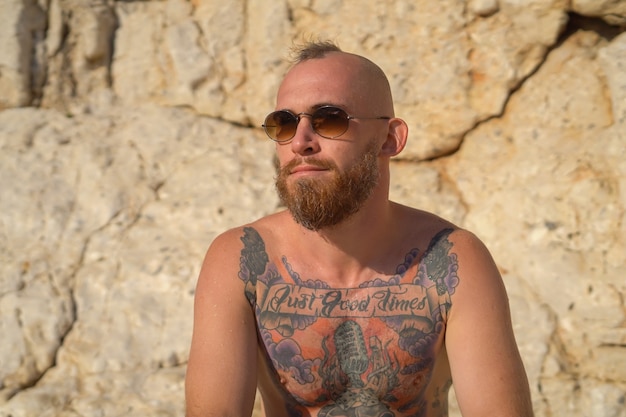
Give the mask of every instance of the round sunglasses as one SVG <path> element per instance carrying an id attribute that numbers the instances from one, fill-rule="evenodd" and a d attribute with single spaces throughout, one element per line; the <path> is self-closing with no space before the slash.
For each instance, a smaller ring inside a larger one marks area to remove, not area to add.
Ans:
<path id="1" fill-rule="evenodd" d="M 390 117 L 383 116 L 375 117 L 360 117 L 348 115 L 343 109 L 333 106 L 323 106 L 318 108 L 312 113 L 308 113 L 304 112 L 296 114 L 288 110 L 279 110 L 271 113 L 266 117 L 262 126 L 269 138 L 277 142 L 286 142 L 291 140 L 295 135 L 299 121 L 305 116 L 310 117 L 313 131 L 322 137 L 329 139 L 333 139 L 339 137 L 347 131 L 350 119 L 390 119 Z"/>

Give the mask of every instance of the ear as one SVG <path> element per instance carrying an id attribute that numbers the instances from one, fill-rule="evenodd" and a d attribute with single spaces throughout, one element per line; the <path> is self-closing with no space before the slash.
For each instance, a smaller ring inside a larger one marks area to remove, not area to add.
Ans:
<path id="1" fill-rule="evenodd" d="M 400 153 L 405 147 L 408 135 L 408 126 L 405 121 L 399 118 L 393 118 L 389 120 L 387 137 L 385 141 L 382 145 L 380 155 L 382 156 L 393 157 Z"/>

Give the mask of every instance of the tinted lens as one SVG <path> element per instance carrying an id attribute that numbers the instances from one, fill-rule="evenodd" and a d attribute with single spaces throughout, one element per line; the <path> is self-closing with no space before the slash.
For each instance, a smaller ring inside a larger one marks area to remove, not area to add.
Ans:
<path id="1" fill-rule="evenodd" d="M 286 141 L 292 138 L 295 134 L 298 122 L 297 117 L 291 113 L 286 111 L 275 111 L 267 116 L 263 125 L 266 134 L 272 139 L 278 141 Z"/>
<path id="2" fill-rule="evenodd" d="M 343 110 L 339 108 L 328 106 L 330 107 L 321 107 L 314 112 L 311 117 L 312 128 L 320 135 L 326 138 L 335 138 L 345 133 L 349 125 L 349 119 L 347 113 Z"/>

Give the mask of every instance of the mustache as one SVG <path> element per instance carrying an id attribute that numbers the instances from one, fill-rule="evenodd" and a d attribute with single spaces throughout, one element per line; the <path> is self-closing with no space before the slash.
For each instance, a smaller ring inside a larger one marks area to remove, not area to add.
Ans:
<path id="1" fill-rule="evenodd" d="M 301 158 L 293 159 L 286 164 L 280 168 L 280 172 L 284 174 L 288 174 L 296 167 L 300 165 L 305 165 L 312 166 L 324 169 L 333 170 L 337 168 L 336 164 L 332 161 L 313 157 L 307 158 Z"/>

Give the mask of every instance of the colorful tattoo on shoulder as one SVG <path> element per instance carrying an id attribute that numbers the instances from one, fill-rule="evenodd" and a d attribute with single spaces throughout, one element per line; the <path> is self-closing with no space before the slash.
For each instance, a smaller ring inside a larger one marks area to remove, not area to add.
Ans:
<path id="1" fill-rule="evenodd" d="M 239 278 L 244 281 L 246 296 L 255 310 L 260 337 L 265 347 L 268 360 L 282 381 L 288 381 L 288 397 L 294 400 L 294 413 L 300 406 L 321 406 L 319 416 L 351 415 L 367 416 L 383 415 L 393 408 L 407 415 L 419 415 L 429 405 L 443 409 L 442 399 L 447 393 L 450 384 L 443 385 L 433 398 L 424 399 L 424 392 L 429 384 L 448 312 L 452 306 L 451 298 L 459 284 L 457 255 L 452 252 L 453 244 L 447 239 L 454 229 L 445 229 L 432 238 L 423 254 L 417 249 L 410 250 L 391 277 L 379 277 L 363 283 L 357 288 L 333 288 L 319 278 L 311 277 L 302 278 L 283 255 L 280 267 L 270 261 L 264 242 L 256 229 L 247 226 L 241 239 L 244 246 L 241 252 Z M 415 271 L 413 276 L 407 276 L 408 271 Z"/>

